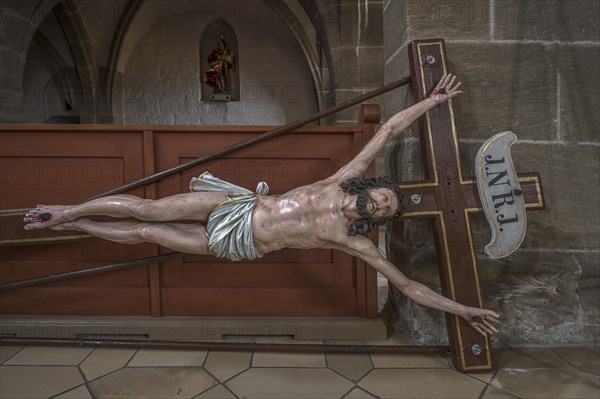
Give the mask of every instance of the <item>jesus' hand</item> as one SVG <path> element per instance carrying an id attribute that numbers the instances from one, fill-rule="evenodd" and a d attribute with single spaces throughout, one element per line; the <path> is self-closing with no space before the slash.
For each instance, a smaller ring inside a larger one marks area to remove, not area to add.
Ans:
<path id="1" fill-rule="evenodd" d="M 496 333 L 498 330 L 489 322 L 499 323 L 498 319 L 500 316 L 496 313 L 489 310 L 472 307 L 467 307 L 465 311 L 461 316 L 474 328 L 483 335 Z"/>
<path id="2" fill-rule="evenodd" d="M 442 77 L 432 92 L 430 96 L 435 102 L 437 104 L 443 103 L 449 99 L 463 93 L 463 92 L 457 89 L 461 86 L 461 82 L 455 83 L 456 79 L 456 75 L 448 74 Z"/>

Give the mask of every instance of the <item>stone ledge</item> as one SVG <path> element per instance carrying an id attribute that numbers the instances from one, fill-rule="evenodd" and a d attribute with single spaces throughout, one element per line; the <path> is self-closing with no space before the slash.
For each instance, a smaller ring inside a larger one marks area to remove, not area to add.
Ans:
<path id="1" fill-rule="evenodd" d="M 17 316 L 3 315 L 0 321 L 0 336 L 26 338 L 58 338 L 65 339 L 86 338 L 173 340 L 252 342 L 259 338 L 268 338 L 276 340 L 300 341 L 349 340 L 373 340 L 386 339 L 387 335 L 386 325 L 381 318 L 373 319 L 346 317 L 339 318 L 251 317 L 153 317 L 71 316 L 57 317 L 21 315 Z"/>

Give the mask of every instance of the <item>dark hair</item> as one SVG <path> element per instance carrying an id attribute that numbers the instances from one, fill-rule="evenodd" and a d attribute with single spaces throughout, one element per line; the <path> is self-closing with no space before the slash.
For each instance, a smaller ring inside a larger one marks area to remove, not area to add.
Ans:
<path id="1" fill-rule="evenodd" d="M 398 208 L 396 214 L 391 218 L 379 218 L 365 217 L 361 214 L 364 218 L 350 223 L 348 230 L 349 236 L 362 235 L 366 235 L 376 227 L 382 225 L 386 224 L 389 220 L 394 219 L 400 216 L 404 213 L 404 202 L 405 198 L 398 185 L 394 184 L 388 177 L 381 176 L 363 179 L 357 178 L 352 178 L 340 184 L 340 186 L 344 192 L 360 195 L 365 194 L 368 190 L 380 188 L 386 188 L 391 190 L 395 194 L 398 201 Z"/>

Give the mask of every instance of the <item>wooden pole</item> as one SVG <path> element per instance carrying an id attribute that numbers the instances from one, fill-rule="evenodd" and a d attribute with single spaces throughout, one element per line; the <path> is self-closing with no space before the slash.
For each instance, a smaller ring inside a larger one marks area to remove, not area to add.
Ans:
<path id="1" fill-rule="evenodd" d="M 15 346 L 43 345 L 48 346 L 82 346 L 124 348 L 139 348 L 181 350 L 197 350 L 240 351 L 287 352 L 285 353 L 297 352 L 306 353 L 315 352 L 340 353 L 449 353 L 449 346 L 406 346 L 384 345 L 326 344 L 269 344 L 221 342 L 191 341 L 123 340 L 94 339 L 28 338 L 12 337 L 1 337 L 0 345 Z"/>
<path id="2" fill-rule="evenodd" d="M 161 262 L 176 258 L 185 256 L 186 254 L 179 252 L 170 252 L 164 254 L 147 257 L 119 263 L 100 266 L 73 271 L 66 272 L 49 275 L 23 280 L 13 282 L 0 285 L 0 292 L 6 291 L 19 288 L 57 281 L 103 273 L 111 271 L 120 270 L 142 265 Z"/>
<path id="3" fill-rule="evenodd" d="M 122 193 L 143 186 L 151 184 L 161 179 L 183 171 L 195 166 L 221 157 L 265 140 L 282 135 L 309 123 L 382 94 L 411 82 L 411 77 L 405 77 L 380 88 L 348 100 L 328 109 L 295 121 L 255 137 L 230 146 L 194 160 L 152 175 L 95 196 L 88 199 L 85 202 L 102 197 Z M 110 271 L 123 269 L 140 265 L 158 262 L 185 255 L 177 252 L 172 252 L 167 254 L 139 259 L 132 261 L 73 271 L 8 283 L 0 286 L 0 292 L 19 288 L 94 274 L 98 274 Z M 0 214 L 30 211 L 29 207 L 24 209 L 0 210 Z"/>
<path id="4" fill-rule="evenodd" d="M 297 120 L 255 137 L 227 147 L 207 155 L 177 166 L 154 174 L 103 193 L 94 196 L 85 200 L 81 203 L 95 199 L 111 195 L 116 195 L 143 186 L 153 183 L 163 178 L 170 176 L 206 162 L 222 157 L 231 153 L 268 139 L 279 136 L 305 125 L 309 123 L 340 111 L 344 109 L 385 93 L 398 87 L 406 85 L 411 83 L 411 77 L 408 76 L 377 89 L 343 102 L 326 110 L 321 111 L 312 115 Z M 31 208 L 20 208 L 18 209 L 0 210 L 0 215 L 4 214 L 24 212 L 31 210 Z"/>
<path id="5" fill-rule="evenodd" d="M 143 186 L 153 183 L 161 179 L 183 171 L 195 166 L 211 161 L 265 140 L 279 136 L 296 129 L 309 123 L 340 111 L 344 109 L 357 104 L 387 92 L 398 87 L 411 83 L 411 77 L 409 76 L 372 91 L 348 100 L 330 108 L 306 117 L 302 118 L 253 138 L 235 144 L 188 162 L 160 172 L 114 189 L 97 195 L 88 199 L 87 201 L 106 196 L 118 194 Z"/>

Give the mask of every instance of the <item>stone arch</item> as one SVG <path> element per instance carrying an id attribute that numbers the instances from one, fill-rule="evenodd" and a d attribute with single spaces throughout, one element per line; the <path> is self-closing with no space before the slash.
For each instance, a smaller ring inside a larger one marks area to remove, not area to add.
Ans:
<path id="1" fill-rule="evenodd" d="M 2 17 L 3 31 L 7 36 L 3 44 L 3 56 L 0 60 L 0 68 L 2 72 L 0 76 L 1 83 L 2 105 L 0 109 L 0 121 L 5 122 L 22 122 L 24 114 L 23 101 L 23 76 L 25 68 L 26 57 L 29 47 L 40 24 L 46 16 L 60 0 L 51 0 L 44 2 L 40 0 L 36 3 L 16 2 L 2 2 Z"/>
<path id="2" fill-rule="evenodd" d="M 33 39 L 40 25 L 62 0 L 49 0 L 45 1 L 39 0 L 30 12 L 26 12 L 29 10 L 23 9 L 19 18 L 25 19 L 26 21 L 20 21 L 19 23 L 11 24 L 9 31 L 14 31 L 19 34 L 20 40 L 16 41 L 14 49 L 19 54 L 26 55 Z M 12 17 L 16 17 L 15 13 Z"/>
<path id="3" fill-rule="evenodd" d="M 323 110 L 329 101 L 328 93 L 332 92 L 335 87 L 335 76 L 333 72 L 331 52 L 324 26 L 317 7 L 312 0 L 296 0 L 283 2 L 266 0 L 265 3 L 284 20 L 296 38 L 310 66 L 313 77 L 314 87 L 319 103 L 318 109 Z"/>
<path id="4" fill-rule="evenodd" d="M 98 101 L 102 96 L 99 75 L 90 38 L 83 19 L 76 6 L 72 0 L 64 0 L 55 7 L 57 18 L 63 28 L 74 58 L 76 71 L 80 82 L 81 88 L 82 106 L 80 115 L 82 123 L 95 123 L 102 119 L 102 114 L 106 113 L 106 107 L 111 104 L 105 100 L 104 103 Z"/>
<path id="5" fill-rule="evenodd" d="M 141 6 L 145 0 L 129 0 L 123 11 L 113 34 L 112 43 L 109 52 L 108 64 L 107 68 L 108 74 L 106 81 L 107 92 L 112 93 L 110 97 L 112 114 L 122 120 L 123 110 L 123 101 L 129 89 L 122 81 L 123 63 L 119 62 L 124 58 L 122 54 L 125 47 L 132 42 L 126 43 L 126 41 L 129 30 Z"/>
<path id="6" fill-rule="evenodd" d="M 23 83 L 24 90 L 23 105 L 28 121 L 32 121 L 48 123 L 80 123 L 79 113 L 82 107 L 81 90 L 81 83 L 72 62 L 67 61 L 52 41 L 47 38 L 43 31 L 39 29 L 34 36 L 29 48 L 23 75 Z M 36 78 L 47 76 L 44 86 L 42 88 Z M 27 82 L 34 82 L 32 88 Z"/>
<path id="7" fill-rule="evenodd" d="M 296 39 L 308 62 L 313 79 L 313 88 L 318 102 L 317 107 L 320 111 L 328 104 L 327 93 L 331 93 L 336 85 L 331 65 L 332 59 L 323 23 L 318 14 L 318 9 L 314 7 L 316 15 L 309 15 L 303 1 L 297 0 L 282 1 L 262 0 L 266 5 L 283 20 Z M 109 70 L 112 74 L 109 78 L 110 89 L 114 92 L 119 91 L 119 81 L 113 77 L 123 73 L 136 43 L 162 18 L 167 14 L 186 11 L 186 7 L 192 9 L 205 2 L 193 2 L 194 6 L 187 3 L 179 3 L 179 7 L 175 10 L 167 4 L 154 3 L 152 11 L 144 0 L 130 0 L 120 20 L 114 36 L 109 59 Z M 144 20 L 144 24 L 135 24 L 132 22 Z M 122 91 L 127 92 L 126 86 Z M 112 107 L 118 107 L 115 103 Z"/>
<path id="8" fill-rule="evenodd" d="M 7 31 L 11 37 L 6 41 L 11 44 L 5 54 L 2 64 L 3 69 L 2 84 L 3 97 L 7 99 L 1 117 L 2 121 L 19 122 L 23 120 L 23 76 L 28 51 L 40 26 L 50 13 L 54 13 L 65 31 L 65 35 L 74 57 L 77 74 L 82 86 L 86 107 L 87 121 L 94 122 L 96 111 L 96 90 L 98 78 L 89 37 L 83 21 L 73 0 L 49 0 L 47 1 L 38 1 L 33 7 L 29 8 L 25 5 L 17 9 L 8 9 L 4 10 Z"/>

